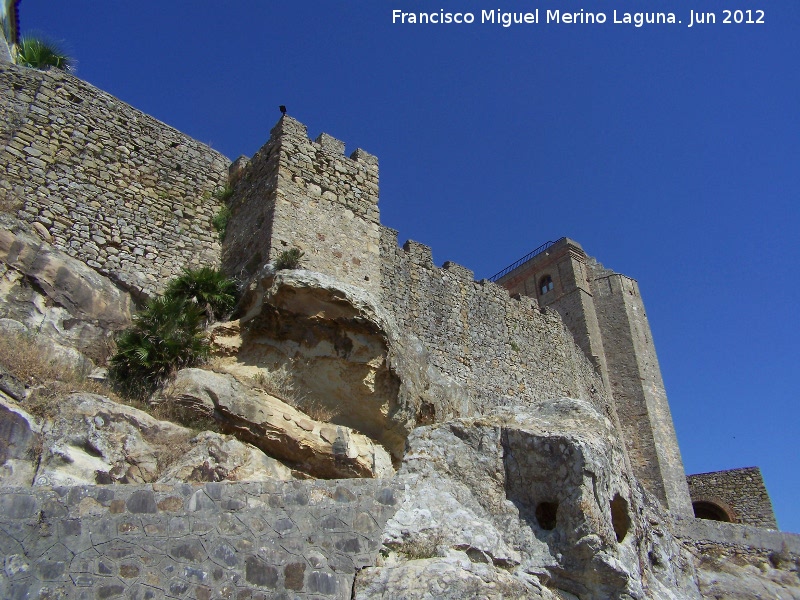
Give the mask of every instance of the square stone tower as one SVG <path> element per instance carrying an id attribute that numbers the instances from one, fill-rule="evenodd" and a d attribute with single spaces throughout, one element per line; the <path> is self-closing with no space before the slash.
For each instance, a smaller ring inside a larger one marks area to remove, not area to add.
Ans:
<path id="1" fill-rule="evenodd" d="M 580 244 L 566 237 L 554 242 L 549 242 L 492 278 L 513 293 L 525 294 L 537 299 L 541 305 L 557 310 L 579 345 L 601 374 L 613 398 L 631 464 L 639 480 L 674 513 L 689 517 L 694 516 L 680 452 L 650 329 L 636 280 L 607 269 L 586 255 Z"/>
<path id="2" fill-rule="evenodd" d="M 313 142 L 308 138 L 306 126 L 285 114 L 272 130 L 270 139 L 250 160 L 238 159 L 231 167 L 231 183 L 234 193 L 230 203 L 231 214 L 223 244 L 222 261 L 226 273 L 245 281 L 267 262 L 275 260 L 281 252 L 295 247 L 304 252 L 302 267 L 332 275 L 341 281 L 369 290 L 380 291 L 380 232 L 378 202 L 378 162 L 376 157 L 360 149 L 355 150 L 349 158 L 344 155 L 345 143 L 323 133 Z"/>

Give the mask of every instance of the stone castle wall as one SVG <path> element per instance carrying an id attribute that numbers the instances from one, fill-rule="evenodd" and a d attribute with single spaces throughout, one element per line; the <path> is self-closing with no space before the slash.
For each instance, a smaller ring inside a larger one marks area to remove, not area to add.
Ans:
<path id="1" fill-rule="evenodd" d="M 222 598 L 332 598 L 349 599 L 356 570 L 375 563 L 385 522 L 397 511 L 399 491 L 386 481 L 349 479 L 321 481 L 85 486 L 66 488 L 1 488 L 0 495 L 0 597 L 8 599 L 37 598 L 192 598 L 199 599 Z"/>
<path id="2" fill-rule="evenodd" d="M 220 207 L 212 193 L 227 182 L 228 158 L 81 80 L 59 70 L 39 71 L 0 62 L 0 207 L 34 225 L 41 236 L 61 249 L 136 291 L 152 294 L 186 267 L 218 264 L 220 246 L 211 222 Z"/>
<path id="3" fill-rule="evenodd" d="M 312 143 L 303 125 L 285 116 L 273 130 L 271 139 L 233 178 L 232 216 L 223 246 L 222 263 L 228 272 L 244 280 L 283 250 L 296 246 L 305 252 L 304 266 L 373 292 L 400 326 L 420 340 L 437 370 L 463 387 L 473 412 L 544 398 L 566 396 L 588 400 L 612 417 L 611 396 L 598 369 L 607 363 L 608 371 L 657 383 L 619 415 L 625 439 L 645 434 L 654 441 L 638 471 L 664 481 L 666 497 L 682 497 L 676 475 L 684 476 L 655 355 L 641 300 L 605 303 L 596 298 L 597 321 L 542 308 L 534 298 L 513 297 L 497 284 L 475 281 L 472 271 L 450 262 L 436 268 L 428 247 L 412 242 L 398 248 L 396 232 L 379 224 L 377 159 L 359 149 L 346 159 L 342 143 L 324 134 Z M 134 588 L 139 597 L 349 597 L 355 569 L 375 561 L 381 529 L 394 511 L 394 490 L 388 482 L 352 480 L 191 486 L 108 486 L 29 490 L 0 489 L 0 540 L 5 578 L 0 580 L 0 596 L 17 598 L 47 587 L 77 598 L 101 589 L 107 598 Z M 183 268 L 218 263 L 220 246 L 210 222 L 221 206 L 212 193 L 229 179 L 227 158 L 70 75 L 58 71 L 40 72 L 3 64 L 0 68 L 0 200 L 54 245 L 135 290 L 152 295 Z M 568 317 L 604 334 L 621 321 L 636 336 L 598 356 L 588 337 L 582 350 L 565 324 Z M 639 296 L 627 277 L 607 277 L 613 297 Z M 620 370 L 613 359 L 633 350 L 646 361 Z M 574 310 L 585 310 L 588 296 L 582 295 Z M 739 481 L 729 477 L 717 491 Z M 742 509 L 759 515 L 759 507 Z"/>
<path id="4" fill-rule="evenodd" d="M 758 467 L 749 467 L 687 476 L 692 502 L 710 502 L 726 511 L 734 522 L 769 529 L 778 529 L 770 498 Z"/>
<path id="5" fill-rule="evenodd" d="M 565 397 L 580 398 L 590 401 L 607 413 L 609 400 L 601 378 L 579 348 L 555 311 L 542 312 L 535 300 L 526 297 L 512 298 L 504 288 L 487 281 L 475 282 L 472 271 L 448 261 L 439 269 L 433 264 L 430 247 L 409 241 L 401 249 L 397 243 L 397 231 L 383 227 L 382 244 L 382 304 L 392 311 L 400 328 L 414 334 L 423 344 L 430 355 L 432 363 L 444 374 L 464 386 L 478 412 L 500 405 L 524 404 L 526 400 Z"/>

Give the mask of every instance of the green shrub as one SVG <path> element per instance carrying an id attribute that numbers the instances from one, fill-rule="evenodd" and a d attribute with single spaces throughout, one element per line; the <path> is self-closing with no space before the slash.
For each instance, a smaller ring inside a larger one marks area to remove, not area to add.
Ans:
<path id="1" fill-rule="evenodd" d="M 222 187 L 218 188 L 213 194 L 214 198 L 223 203 L 226 203 L 232 196 L 234 192 L 233 187 L 229 184 L 227 184 Z"/>
<path id="2" fill-rule="evenodd" d="M 220 242 L 224 240 L 228 224 L 231 214 L 230 208 L 226 205 L 223 205 L 220 209 L 216 216 L 212 220 L 212 225 L 218 233 Z"/>
<path id="3" fill-rule="evenodd" d="M 21 39 L 17 47 L 17 52 L 16 61 L 18 65 L 39 69 L 46 69 L 52 67 L 64 70 L 71 70 L 73 66 L 73 60 L 60 49 L 57 44 L 51 41 L 36 37 L 26 36 Z"/>
<path id="4" fill-rule="evenodd" d="M 219 319 L 232 311 L 237 301 L 237 290 L 235 282 L 228 278 L 219 270 L 207 266 L 196 270 L 186 270 L 178 277 L 170 281 L 166 287 L 165 298 L 172 299 L 181 299 L 197 306 L 202 312 L 204 319 L 208 322 Z"/>
<path id="5" fill-rule="evenodd" d="M 179 370 L 196 364 L 209 354 L 209 342 L 204 329 L 204 312 L 199 306 L 181 297 L 165 297 L 150 300 L 145 309 L 134 315 L 132 327 L 124 331 L 117 339 L 117 352 L 112 356 L 110 373 L 123 388 L 142 388 L 152 391 Z"/>
<path id="6" fill-rule="evenodd" d="M 275 270 L 296 269 L 300 266 L 301 260 L 304 254 L 300 249 L 294 247 L 280 253 L 274 263 Z"/>

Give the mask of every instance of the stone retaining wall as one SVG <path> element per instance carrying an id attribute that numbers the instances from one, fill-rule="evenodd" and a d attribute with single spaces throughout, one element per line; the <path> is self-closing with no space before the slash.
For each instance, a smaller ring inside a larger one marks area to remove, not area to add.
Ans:
<path id="1" fill-rule="evenodd" d="M 785 552 L 800 557 L 800 534 L 787 533 L 751 526 L 699 519 L 676 519 L 671 527 L 677 536 L 686 542 L 697 544 L 717 544 L 763 551 Z"/>
<path id="2" fill-rule="evenodd" d="M 0 577 L 0 597 L 10 600 L 41 598 L 83 599 L 128 598 L 157 600 L 162 598 L 229 599 L 302 598 L 350 598 L 356 570 L 375 563 L 383 527 L 396 510 L 398 490 L 387 480 L 345 480 L 164 485 L 81 486 L 68 488 L 0 489 L 0 551 L 3 573 Z"/>
<path id="3" fill-rule="evenodd" d="M 211 222 L 221 206 L 212 193 L 226 183 L 229 160 L 219 153 L 96 88 L 60 70 L 40 71 L 0 62 L 0 210 L 9 211 L 35 226 L 40 235 L 57 247 L 136 291 L 152 294 L 184 268 L 218 264 L 220 246 Z"/>

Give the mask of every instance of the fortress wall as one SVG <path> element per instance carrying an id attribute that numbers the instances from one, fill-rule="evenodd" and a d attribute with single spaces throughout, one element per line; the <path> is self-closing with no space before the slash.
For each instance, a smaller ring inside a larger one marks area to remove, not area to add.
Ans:
<path id="1" fill-rule="evenodd" d="M 505 289 L 488 281 L 476 282 L 472 271 L 450 262 L 438 269 L 433 263 L 430 248 L 409 240 L 402 249 L 397 246 L 397 231 L 383 227 L 382 244 L 383 270 L 382 303 L 392 311 L 399 327 L 417 336 L 430 354 L 432 363 L 443 373 L 460 383 L 474 394 L 472 400 L 478 412 L 500 405 L 524 404 L 527 399 L 538 398 L 572 397 L 590 400 L 608 414 L 608 399 L 602 380 L 579 348 L 555 311 L 541 312 L 535 300 L 523 296 L 518 299 L 511 298 Z"/>
<path id="2" fill-rule="evenodd" d="M 184 598 L 350 598 L 356 569 L 375 564 L 385 523 L 397 510 L 400 492 L 387 481 L 350 479 L 321 481 L 85 486 L 66 488 L 0 488 L 0 565 L 4 570 L 0 582 L 0 598 Z"/>
<path id="3" fill-rule="evenodd" d="M 771 501 L 763 480 L 759 467 L 750 467 L 722 471 L 691 475 L 687 479 L 692 502 L 710 502 L 733 512 L 731 516 L 737 523 L 770 529 L 778 529 Z"/>
<path id="4" fill-rule="evenodd" d="M 226 182 L 229 160 L 219 153 L 61 70 L 39 71 L 0 62 L 0 210 L 12 210 L 20 218 L 34 225 L 46 240 L 103 273 L 110 274 L 134 290 L 152 294 L 184 268 L 218 264 L 219 244 L 211 223 L 220 206 L 211 194 Z"/>
<path id="5" fill-rule="evenodd" d="M 344 157 L 344 143 L 323 133 L 313 142 L 308 138 L 306 126 L 285 115 L 272 130 L 270 140 L 253 158 L 238 177 L 231 206 L 232 215 L 223 250 L 223 264 L 226 271 L 245 281 L 263 264 L 274 259 L 284 250 L 296 247 L 304 252 L 302 267 L 334 276 L 344 282 L 370 290 L 379 290 L 380 284 L 378 185 L 378 159 L 360 149 Z"/>

